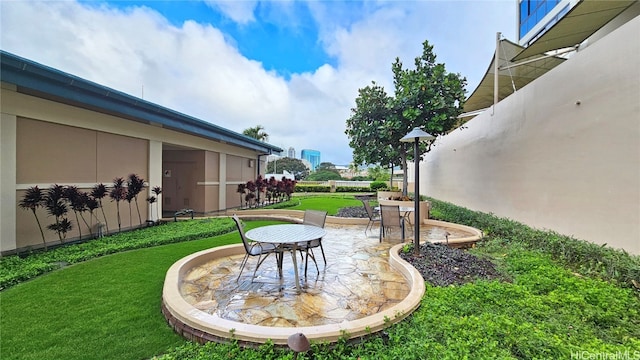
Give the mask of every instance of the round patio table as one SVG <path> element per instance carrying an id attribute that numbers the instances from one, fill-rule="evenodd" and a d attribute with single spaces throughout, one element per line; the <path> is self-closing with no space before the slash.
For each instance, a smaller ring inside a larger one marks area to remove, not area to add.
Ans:
<path id="1" fill-rule="evenodd" d="M 297 260 L 296 256 L 297 246 L 298 242 L 306 242 L 322 238 L 326 235 L 326 231 L 322 228 L 317 226 L 302 224 L 277 224 L 260 227 L 249 230 L 245 235 L 248 239 L 259 242 L 266 243 L 270 243 L 278 245 L 279 252 L 278 261 L 278 268 L 279 274 L 282 278 L 282 273 L 283 251 L 290 250 L 294 267 L 295 281 L 297 292 L 301 291 L 297 266 Z"/>

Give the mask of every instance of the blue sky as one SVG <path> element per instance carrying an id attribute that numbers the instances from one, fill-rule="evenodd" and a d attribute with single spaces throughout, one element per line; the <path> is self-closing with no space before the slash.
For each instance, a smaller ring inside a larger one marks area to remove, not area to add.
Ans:
<path id="1" fill-rule="evenodd" d="M 345 132 L 345 123 L 355 102 L 357 90 L 375 81 L 393 94 L 391 63 L 398 56 L 408 68 L 422 51 L 422 42 L 427 39 L 434 47 L 438 62 L 443 62 L 449 72 L 459 73 L 468 79 L 467 92 L 472 92 L 491 61 L 496 32 L 500 31 L 510 40 L 515 41 L 516 2 L 512 0 L 440 1 L 213 1 L 30 1 L 0 1 L 0 44 L 2 49 L 47 65 L 238 132 L 256 125 L 264 126 L 272 144 L 283 148 L 294 147 L 298 156 L 302 149 L 320 150 L 323 161 L 346 166 L 352 159 Z"/>

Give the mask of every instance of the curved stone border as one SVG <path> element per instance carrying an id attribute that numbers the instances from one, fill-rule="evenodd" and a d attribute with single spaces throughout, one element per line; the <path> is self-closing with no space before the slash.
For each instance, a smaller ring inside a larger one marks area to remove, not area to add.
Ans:
<path id="1" fill-rule="evenodd" d="M 182 298 L 179 291 L 179 284 L 184 274 L 193 267 L 217 258 L 244 254 L 244 249 L 241 244 L 234 244 L 201 251 L 188 256 L 173 264 L 167 272 L 163 289 L 163 313 L 172 327 L 179 333 L 191 340 L 200 342 L 215 341 L 233 338 L 246 345 L 265 343 L 269 338 L 275 345 L 286 345 L 289 335 L 301 332 L 311 341 L 336 342 L 342 337 L 356 338 L 376 332 L 402 320 L 418 308 L 425 291 L 424 279 L 416 269 L 397 255 L 404 244 L 397 244 L 390 249 L 390 264 L 403 274 L 409 283 L 410 291 L 406 298 L 392 307 L 379 313 L 352 321 L 347 321 L 337 324 L 303 327 L 270 327 L 234 322 L 196 309 Z"/>
<path id="2" fill-rule="evenodd" d="M 483 232 L 475 228 L 469 226 L 452 223 L 436 220 L 428 219 L 424 221 L 424 225 L 428 225 L 446 227 L 458 229 L 463 231 L 468 232 L 472 235 L 466 237 L 450 239 L 449 242 L 450 245 L 460 245 L 470 243 L 474 243 L 482 239 L 484 235 Z M 437 242 L 445 243 L 445 239 Z"/>

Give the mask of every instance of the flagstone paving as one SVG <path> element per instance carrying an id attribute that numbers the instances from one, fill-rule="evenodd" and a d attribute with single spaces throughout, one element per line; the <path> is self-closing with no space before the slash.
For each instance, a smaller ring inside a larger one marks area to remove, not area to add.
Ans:
<path id="1" fill-rule="evenodd" d="M 252 256 L 238 280 L 238 275 L 244 251 L 240 244 L 202 251 L 184 258 L 172 266 L 167 273 L 163 294 L 163 312 L 171 325 L 180 334 L 196 341 L 219 341 L 225 338 L 234 338 L 247 343 L 261 343 L 271 339 L 274 344 L 286 344 L 288 336 L 303 331 L 309 338 L 332 342 L 349 333 L 351 337 L 364 335 L 377 331 L 408 316 L 419 305 L 424 293 L 424 281 L 418 271 L 395 254 L 398 250 L 389 250 L 394 246 L 402 247 L 400 239 L 386 239 L 380 243 L 376 229 L 365 236 L 365 224 L 351 225 L 328 221 L 325 227 L 327 233 L 322 241 L 327 261 L 323 261 L 320 248 L 313 249 L 319 270 L 310 258 L 306 278 L 304 274 L 304 262 L 297 253 L 302 292 L 296 290 L 294 271 L 290 253 L 285 253 L 282 278 L 278 274 L 275 255 L 270 255 L 251 279 L 258 259 Z M 448 235 L 450 243 L 481 237 L 481 233 L 475 229 L 434 221 L 421 227 L 421 242 L 444 242 Z M 412 241 L 412 236 L 408 235 L 405 241 Z"/>

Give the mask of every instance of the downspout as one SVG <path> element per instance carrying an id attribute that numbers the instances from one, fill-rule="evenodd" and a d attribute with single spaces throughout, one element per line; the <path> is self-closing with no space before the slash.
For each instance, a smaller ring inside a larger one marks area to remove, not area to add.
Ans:
<path id="1" fill-rule="evenodd" d="M 499 47 L 501 35 L 501 32 L 496 32 L 496 42 L 494 62 L 494 103 L 492 115 L 495 111 L 495 107 L 499 100 L 499 86 L 498 82 L 499 76 Z"/>

